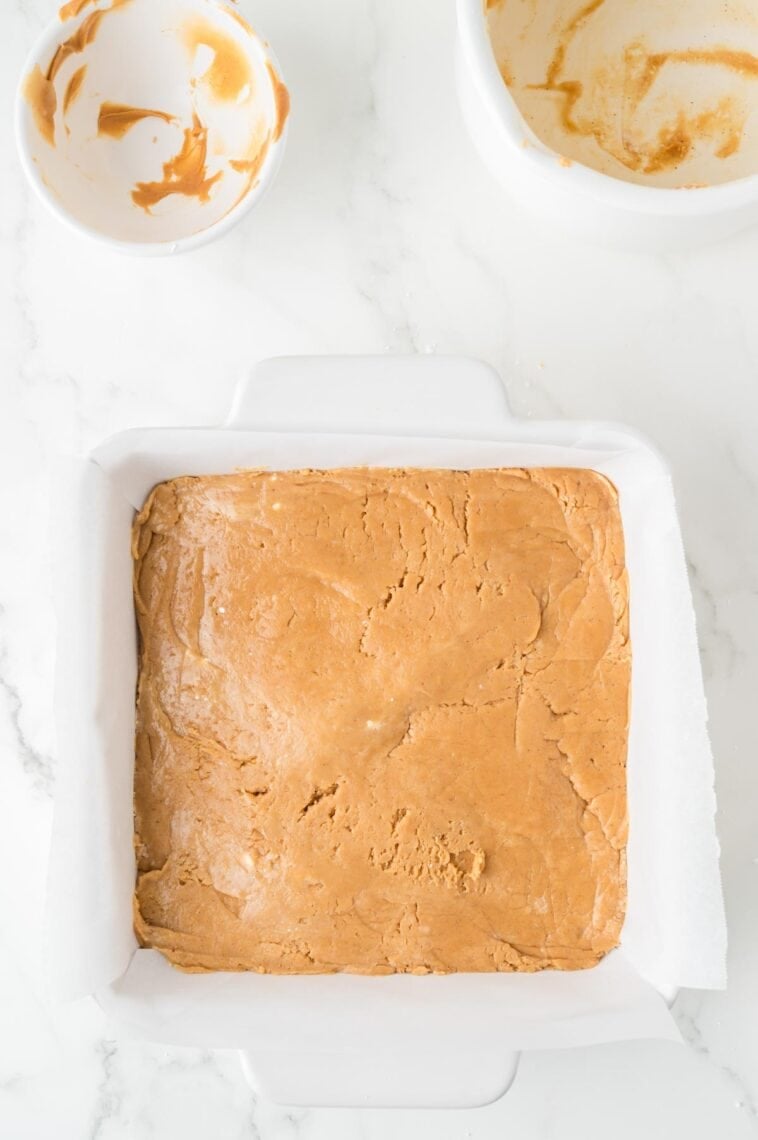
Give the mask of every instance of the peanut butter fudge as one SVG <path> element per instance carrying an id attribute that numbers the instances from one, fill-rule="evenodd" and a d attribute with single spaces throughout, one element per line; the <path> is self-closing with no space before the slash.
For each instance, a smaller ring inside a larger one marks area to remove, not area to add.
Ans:
<path id="1" fill-rule="evenodd" d="M 487 470 L 349 469 L 178 478 L 155 487 L 135 522 L 133 548 L 140 644 L 135 773 L 136 929 L 140 942 L 186 970 L 252 970 L 270 973 L 516 971 L 590 968 L 617 944 L 625 910 L 626 760 L 630 676 L 626 572 L 617 494 L 603 475 L 576 469 Z"/>

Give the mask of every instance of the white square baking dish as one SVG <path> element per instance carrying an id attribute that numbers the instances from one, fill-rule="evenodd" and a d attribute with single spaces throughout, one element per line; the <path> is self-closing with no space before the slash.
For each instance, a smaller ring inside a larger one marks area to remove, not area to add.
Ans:
<path id="1" fill-rule="evenodd" d="M 661 459 L 643 439 L 625 428 L 593 423 L 523 422 L 509 416 L 501 381 L 487 366 L 459 358 L 286 358 L 262 363 L 239 388 L 229 423 L 222 429 L 153 429 L 122 432 L 58 474 L 55 547 L 58 642 L 57 728 L 60 763 L 49 894 L 51 964 L 60 996 L 94 994 L 113 1020 L 114 1032 L 166 1043 L 239 1049 L 258 1088 L 279 1103 L 312 1105 L 469 1106 L 489 1102 L 510 1086 L 521 1049 L 552 1048 L 642 1037 L 678 1038 L 665 1001 L 681 985 L 716 988 L 724 983 L 725 932 L 714 821 L 713 771 L 692 606 L 670 477 Z M 131 589 L 130 526 L 151 486 L 172 476 L 231 471 L 238 467 L 329 467 L 341 465 L 400 465 L 456 468 L 555 465 L 591 467 L 608 475 L 619 489 L 630 580 L 633 653 L 633 691 L 628 772 L 630 822 L 628 906 L 621 947 L 590 971 L 528 975 L 454 975 L 446 977 L 275 977 L 246 974 L 184 975 L 153 951 L 138 949 L 132 928 L 132 794 L 136 638 Z"/>

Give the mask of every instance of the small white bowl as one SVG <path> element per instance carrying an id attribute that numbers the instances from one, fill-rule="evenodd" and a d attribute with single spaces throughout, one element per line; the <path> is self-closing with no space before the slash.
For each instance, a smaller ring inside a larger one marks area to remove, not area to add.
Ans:
<path id="1" fill-rule="evenodd" d="M 758 174 L 714 185 L 671 189 L 638 184 L 608 175 L 561 156 L 538 139 L 525 121 L 500 72 L 489 35 L 485 0 L 457 0 L 458 38 L 456 66 L 459 95 L 466 126 L 487 167 L 506 188 L 532 210 L 555 221 L 579 235 L 600 243 L 652 250 L 678 248 L 724 237 L 758 221 Z"/>
<path id="2" fill-rule="evenodd" d="M 229 231 L 259 200 L 275 176 L 286 140 L 289 97 L 270 46 L 254 32 L 232 0 L 72 0 L 41 36 L 25 64 L 16 100 L 16 135 L 21 162 L 34 189 L 53 214 L 76 231 L 125 252 L 152 256 L 197 248 Z"/>

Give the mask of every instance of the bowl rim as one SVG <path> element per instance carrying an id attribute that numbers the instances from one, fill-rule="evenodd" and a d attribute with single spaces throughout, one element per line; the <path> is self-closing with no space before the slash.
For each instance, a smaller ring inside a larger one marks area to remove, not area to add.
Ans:
<path id="1" fill-rule="evenodd" d="M 54 51 L 60 42 L 62 29 L 75 28 L 87 17 L 87 11 L 63 22 L 57 14 L 39 34 L 25 58 L 16 88 L 14 103 L 14 129 L 17 153 L 25 175 L 37 197 L 68 230 L 117 252 L 147 257 L 174 255 L 199 248 L 225 235 L 260 201 L 274 180 L 281 163 L 289 131 L 289 115 L 278 138 L 272 139 L 257 183 L 221 218 L 195 233 L 171 240 L 141 241 L 118 238 L 81 220 L 68 210 L 45 182 L 33 158 L 29 138 L 31 120 L 24 92 L 24 84 L 31 70 Z M 265 36 L 251 28 L 251 33 L 266 62 L 270 63 L 280 81 L 285 83 L 278 60 Z M 223 12 L 228 10 L 222 0 L 202 0 Z"/>
<path id="2" fill-rule="evenodd" d="M 486 0 L 457 0 L 458 32 L 466 64 L 472 69 L 470 77 L 484 102 L 500 126 L 503 139 L 509 144 L 515 159 L 530 164 L 542 179 L 552 181 L 561 180 L 564 189 L 570 188 L 600 203 L 644 215 L 702 217 L 738 210 L 758 200 L 758 173 L 714 185 L 673 188 L 641 185 L 602 173 L 574 160 L 569 163 L 535 136 L 522 115 L 515 100 L 504 82 L 497 66 L 487 27 Z M 524 139 L 533 140 L 534 145 L 524 145 Z"/>

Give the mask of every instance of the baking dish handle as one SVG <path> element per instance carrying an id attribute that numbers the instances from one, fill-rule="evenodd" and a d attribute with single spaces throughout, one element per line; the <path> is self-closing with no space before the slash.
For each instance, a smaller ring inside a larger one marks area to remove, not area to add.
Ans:
<path id="1" fill-rule="evenodd" d="M 511 1088 L 518 1070 L 520 1053 L 487 1051 L 449 1050 L 432 1053 L 421 1050 L 367 1051 L 321 1052 L 240 1052 L 243 1070 L 252 1090 L 273 1103 L 290 1107 L 395 1108 L 433 1109 L 482 1107 L 499 1099 Z"/>
<path id="2" fill-rule="evenodd" d="M 496 371 L 482 362 L 467 358 L 422 355 L 406 356 L 278 357 L 261 362 L 239 383 L 226 427 L 237 429 L 321 433 L 487 438 L 493 427 L 511 418 L 502 381 Z"/>
<path id="3" fill-rule="evenodd" d="M 241 430 L 466 438 L 487 438 L 511 418 L 502 381 L 493 369 L 481 362 L 465 358 L 426 356 L 323 357 L 279 357 L 261 362 L 240 382 L 226 427 Z M 517 1070 L 519 1053 L 474 1055 L 447 1048 L 435 1055 L 423 1050 L 378 1051 L 368 1048 L 329 1053 L 320 1051 L 241 1051 L 242 1064 L 251 1086 L 272 1102 L 289 1106 L 458 1108 L 479 1106 L 496 1100 L 510 1088 Z"/>

